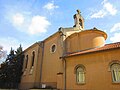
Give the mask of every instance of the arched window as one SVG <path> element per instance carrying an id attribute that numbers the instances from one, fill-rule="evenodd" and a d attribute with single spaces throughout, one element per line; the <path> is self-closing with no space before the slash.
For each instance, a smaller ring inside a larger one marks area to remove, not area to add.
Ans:
<path id="1" fill-rule="evenodd" d="M 112 75 L 112 79 L 114 83 L 120 83 L 120 64 L 118 63 L 113 63 L 110 67 Z"/>
<path id="2" fill-rule="evenodd" d="M 76 81 L 78 84 L 82 84 L 85 83 L 85 69 L 83 65 L 79 65 L 75 68 L 76 70 L 75 69 L 76 73 Z"/>
<path id="3" fill-rule="evenodd" d="M 28 59 L 28 55 L 26 55 L 26 59 L 25 66 L 25 70 L 27 67 Z"/>
<path id="4" fill-rule="evenodd" d="M 33 50 L 32 55 L 32 62 L 31 67 L 34 66 L 34 62 L 35 56 L 35 52 Z"/>

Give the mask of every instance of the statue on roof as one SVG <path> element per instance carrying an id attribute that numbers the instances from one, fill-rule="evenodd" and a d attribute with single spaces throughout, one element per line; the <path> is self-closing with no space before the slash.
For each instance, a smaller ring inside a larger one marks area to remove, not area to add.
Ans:
<path id="1" fill-rule="evenodd" d="M 84 27 L 83 23 L 84 25 L 84 20 L 82 16 L 81 17 L 81 13 L 79 9 L 78 8 L 77 12 L 78 13 L 73 16 L 75 25 L 72 27 L 80 27 L 80 29 L 83 29 Z"/>
<path id="2" fill-rule="evenodd" d="M 79 9 L 76 10 L 79 15 L 81 13 Z"/>

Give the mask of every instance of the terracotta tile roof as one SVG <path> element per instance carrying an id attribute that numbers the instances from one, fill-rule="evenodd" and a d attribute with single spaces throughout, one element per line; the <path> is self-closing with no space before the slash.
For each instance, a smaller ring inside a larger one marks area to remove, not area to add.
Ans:
<path id="1" fill-rule="evenodd" d="M 66 53 L 63 57 L 67 57 L 72 56 L 84 54 L 95 52 L 103 51 L 113 49 L 120 48 L 120 42 L 116 42 L 116 43 L 107 44 L 103 46 L 98 48 L 94 48 L 86 50 L 75 52 L 70 52 Z"/>

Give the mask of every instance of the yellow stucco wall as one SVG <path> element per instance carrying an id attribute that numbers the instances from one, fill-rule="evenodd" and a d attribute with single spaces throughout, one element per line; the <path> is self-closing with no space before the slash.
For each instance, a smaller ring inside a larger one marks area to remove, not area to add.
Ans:
<path id="1" fill-rule="evenodd" d="M 102 31 L 98 30 L 87 30 L 77 33 L 75 33 L 70 36 L 66 39 L 66 48 L 67 52 L 74 52 L 84 50 L 93 48 L 98 47 L 99 47 L 103 46 L 107 37 L 106 33 Z"/>
<path id="2" fill-rule="evenodd" d="M 62 72 L 63 72 L 62 63 L 62 62 L 59 58 L 62 54 L 61 39 L 59 34 L 58 32 L 55 36 L 51 37 L 44 41 L 44 55 L 42 69 L 42 83 L 45 83 L 49 85 L 50 84 L 55 84 L 52 86 L 56 87 L 57 85 L 57 73 Z M 52 46 L 52 45 L 56 45 L 56 50 L 55 52 L 51 52 L 51 50 L 50 50 Z"/>
<path id="3" fill-rule="evenodd" d="M 83 90 L 81 89 L 90 90 L 119 90 L 120 88 L 120 84 L 118 83 L 116 83 L 116 84 L 112 82 L 112 78 L 111 73 L 109 67 L 111 66 L 109 66 L 112 61 L 120 61 L 119 52 L 120 54 L 120 49 L 113 49 L 115 50 L 110 50 L 98 52 L 87 54 L 80 55 L 67 58 L 66 59 L 66 84 L 67 90 L 73 89 L 74 90 L 80 89 Z M 81 64 L 85 66 L 85 84 L 77 84 L 76 81 L 75 67 L 79 64 Z"/>
<path id="4" fill-rule="evenodd" d="M 41 84 L 45 84 L 52 87 L 61 89 L 61 90 L 65 88 L 65 61 L 59 58 L 66 52 L 74 52 L 88 49 L 93 48 L 97 48 L 103 46 L 107 37 L 106 33 L 103 32 L 99 30 L 95 30 L 77 31 L 72 31 L 70 27 L 70 30 L 66 31 L 67 32 L 63 33 L 68 35 L 60 36 L 62 35 L 58 32 L 51 36 L 46 39 L 42 42 L 43 44 L 42 46 L 38 44 L 35 44 L 33 45 L 29 48 L 24 51 L 24 55 L 26 56 L 27 55 L 29 56 L 27 68 L 26 70 L 24 69 L 25 65 L 25 60 L 24 63 L 23 70 L 24 72 L 22 76 L 20 87 L 24 89 L 36 87 L 40 87 Z M 115 60 L 116 60 L 120 61 L 119 52 L 120 54 L 120 49 L 112 49 L 114 50 L 109 50 L 80 55 L 66 58 L 66 88 L 67 90 L 71 89 L 75 90 L 79 89 L 92 90 L 116 90 L 120 89 L 120 84 L 113 84 L 112 81 L 111 77 L 111 73 L 109 70 L 109 63 L 110 63 Z M 75 67 L 79 64 L 81 64 L 85 66 L 85 77 L 86 79 L 85 84 L 78 85 L 76 82 L 76 80 Z M 33 71 L 31 75 L 30 73 L 30 68 L 32 57 L 32 52 L 35 51 L 35 57 Z M 53 44 L 54 46 L 55 44 L 56 48 L 55 52 L 51 52 L 51 48 Z M 68 37 L 67 38 L 67 39 L 64 38 Z M 66 50 L 65 52 L 63 51 Z M 43 47 L 44 45 L 44 49 Z M 43 49 L 43 53 L 42 51 Z M 43 54 L 43 58 L 42 56 Z"/>
<path id="5" fill-rule="evenodd" d="M 24 59 L 23 72 L 22 78 L 21 81 L 20 88 L 24 88 L 27 89 L 25 88 L 37 87 L 41 87 L 41 84 L 46 84 L 47 86 L 51 86 L 56 88 L 57 86 L 63 88 L 63 76 L 62 74 L 60 75 L 57 73 L 63 73 L 64 69 L 62 60 L 60 58 L 63 54 L 65 46 L 64 48 L 64 42 L 65 38 L 69 36 L 70 35 L 75 32 L 79 32 L 76 30 L 70 30 L 73 28 L 66 28 L 68 29 L 64 31 L 66 35 L 66 37 L 62 36 L 61 36 L 59 32 L 57 32 L 49 37 L 43 41 L 42 40 L 43 46 L 39 46 L 38 44 L 34 44 L 24 51 L 25 58 L 27 54 L 29 58 L 28 61 L 27 69 L 26 70 L 24 69 L 26 61 L 26 59 Z M 35 60 L 34 65 L 33 72 L 34 73 L 30 74 L 30 68 L 32 57 L 32 51 L 35 51 L 36 55 L 35 56 Z M 55 52 L 52 53 L 50 49 L 51 49 L 52 45 L 56 45 L 56 49 Z M 59 84 L 56 83 L 58 82 Z"/>
<path id="6" fill-rule="evenodd" d="M 20 88 L 29 88 L 34 86 L 34 84 L 36 77 L 36 72 L 40 73 L 39 72 L 37 69 L 38 59 L 38 52 L 39 48 L 38 50 L 39 46 L 38 44 L 35 44 L 29 48 L 28 49 L 24 51 L 25 58 L 24 59 L 23 70 L 23 74 L 21 80 Z M 31 70 L 32 56 L 32 52 L 34 51 L 35 52 L 34 65 L 32 69 L 32 72 Z M 27 67 L 25 70 L 26 57 L 28 54 L 28 60 Z"/>

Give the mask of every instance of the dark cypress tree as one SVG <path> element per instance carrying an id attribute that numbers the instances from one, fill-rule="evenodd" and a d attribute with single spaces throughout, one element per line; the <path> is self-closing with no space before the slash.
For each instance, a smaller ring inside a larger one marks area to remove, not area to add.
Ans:
<path id="1" fill-rule="evenodd" d="M 22 52 L 22 49 L 21 44 L 19 48 L 17 48 L 17 51 L 14 51 L 11 47 L 10 53 L 7 57 L 5 62 L 1 64 L 0 73 L 0 88 L 18 88 L 18 84 L 19 85 L 22 73 L 22 69 L 23 61 L 24 56 Z"/>

